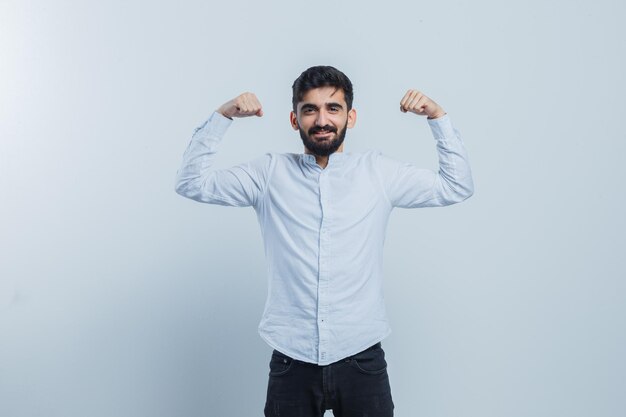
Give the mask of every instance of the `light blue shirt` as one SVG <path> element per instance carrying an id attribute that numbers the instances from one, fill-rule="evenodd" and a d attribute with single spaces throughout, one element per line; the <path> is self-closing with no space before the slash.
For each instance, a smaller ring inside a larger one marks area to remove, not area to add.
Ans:
<path id="1" fill-rule="evenodd" d="M 357 353 L 382 340 L 391 332 L 386 313 L 383 291 L 382 258 L 387 222 L 393 207 L 413 208 L 450 205 L 464 200 L 473 194 L 473 182 L 465 148 L 448 115 L 428 121 L 437 145 L 440 170 L 436 172 L 390 158 L 377 151 L 357 153 L 337 152 L 330 155 L 327 167 L 322 169 L 311 154 L 271 153 L 228 169 L 214 169 L 213 165 L 220 142 L 232 121 L 215 111 L 206 122 L 195 130 L 177 174 L 175 190 L 181 195 L 200 202 L 232 206 L 251 206 L 255 209 L 262 233 L 267 263 L 268 291 L 265 307 L 258 329 L 261 336 L 270 346 L 295 359 L 320 365 L 326 365 Z"/>

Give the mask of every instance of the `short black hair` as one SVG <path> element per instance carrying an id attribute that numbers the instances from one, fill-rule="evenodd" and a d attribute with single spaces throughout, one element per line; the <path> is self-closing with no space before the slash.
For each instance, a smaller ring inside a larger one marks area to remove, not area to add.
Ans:
<path id="1" fill-rule="evenodd" d="M 312 89 L 328 86 L 339 88 L 343 90 L 348 110 L 352 109 L 353 95 L 353 87 L 351 82 L 345 74 L 332 66 L 313 66 L 304 71 L 294 82 L 292 86 L 293 94 L 292 100 L 293 110 L 296 113 L 297 105 L 308 91 Z"/>

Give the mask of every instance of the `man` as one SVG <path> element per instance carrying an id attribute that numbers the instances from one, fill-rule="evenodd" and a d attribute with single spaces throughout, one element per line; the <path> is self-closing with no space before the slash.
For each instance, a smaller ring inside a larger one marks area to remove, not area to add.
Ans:
<path id="1" fill-rule="evenodd" d="M 394 406 L 381 342 L 390 332 L 385 311 L 382 276 L 382 254 L 387 220 L 394 207 L 443 206 L 463 201 L 473 194 L 473 183 L 464 146 L 442 107 L 417 90 L 408 90 L 400 102 L 400 111 L 426 116 L 437 145 L 440 169 L 438 173 L 394 160 L 375 151 L 351 154 L 343 151 L 346 130 L 356 125 L 357 113 L 352 107 L 353 91 L 351 81 L 340 71 L 330 66 L 315 66 L 304 71 L 293 83 L 293 110 L 290 117 L 292 128 L 299 131 L 304 147 L 304 154 L 269 154 L 229 169 L 216 170 L 212 168 L 218 145 L 233 118 L 263 115 L 262 105 L 253 93 L 244 93 L 218 108 L 204 124 L 195 131 L 177 175 L 176 191 L 183 196 L 205 203 L 254 207 L 262 230 L 268 267 L 268 297 L 259 327 L 260 336 L 274 349 L 271 357 L 265 416 L 322 416 L 328 408 L 337 417 L 392 416 Z"/>

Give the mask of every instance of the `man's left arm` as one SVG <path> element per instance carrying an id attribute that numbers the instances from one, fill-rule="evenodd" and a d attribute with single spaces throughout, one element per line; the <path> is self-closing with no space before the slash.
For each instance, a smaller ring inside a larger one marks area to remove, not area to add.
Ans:
<path id="1" fill-rule="evenodd" d="M 458 132 L 453 127 L 449 117 L 441 106 L 417 90 L 409 90 L 400 102 L 400 108 L 402 112 L 426 116 L 434 138 L 436 140 L 439 159 L 439 168 L 438 172 L 427 169 L 419 168 L 413 164 L 400 162 L 380 154 L 378 158 L 378 166 L 381 173 L 383 186 L 391 204 L 396 207 L 411 208 L 421 207 L 444 206 L 460 202 L 470 197 L 474 189 L 472 176 L 466 150 Z"/>

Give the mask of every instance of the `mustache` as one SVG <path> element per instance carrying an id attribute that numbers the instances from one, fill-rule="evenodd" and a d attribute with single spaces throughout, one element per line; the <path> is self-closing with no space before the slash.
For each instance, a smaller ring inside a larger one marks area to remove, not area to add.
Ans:
<path id="1" fill-rule="evenodd" d="M 329 125 L 324 125 L 326 126 L 315 126 L 309 129 L 309 135 L 310 135 L 324 131 L 334 133 L 338 130 L 334 127 Z"/>

